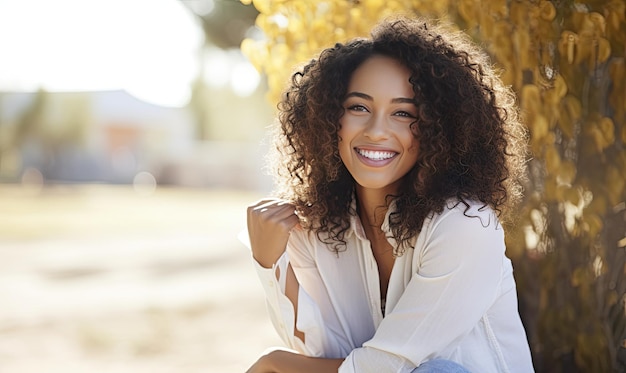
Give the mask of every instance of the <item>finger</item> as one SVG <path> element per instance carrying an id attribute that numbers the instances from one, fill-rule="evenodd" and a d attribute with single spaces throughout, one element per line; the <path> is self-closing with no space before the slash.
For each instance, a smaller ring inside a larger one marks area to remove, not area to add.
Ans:
<path id="1" fill-rule="evenodd" d="M 300 219 L 294 214 L 292 214 L 292 215 L 283 220 L 282 219 L 282 223 L 285 228 L 288 232 L 290 232 L 295 228 L 299 226 L 300 226 Z"/>
<path id="2" fill-rule="evenodd" d="M 247 212 L 248 217 L 249 217 L 253 214 L 263 213 L 277 206 L 278 202 L 280 202 L 280 200 L 274 199 L 264 199 L 266 200 L 262 200 L 255 204 L 251 205 L 248 207 Z"/>
<path id="3" fill-rule="evenodd" d="M 284 218 L 292 214 L 295 214 L 295 207 L 288 203 L 284 203 L 280 204 L 272 202 L 255 207 L 248 211 L 249 215 L 252 214 L 263 215 L 263 217 L 267 219 L 271 219 Z"/>
<path id="4" fill-rule="evenodd" d="M 263 203 L 256 204 L 253 208 L 253 210 L 260 210 L 288 206 L 292 206 L 293 208 L 293 205 L 287 201 L 283 200 L 271 200 L 269 201 L 263 201 Z"/>
<path id="5" fill-rule="evenodd" d="M 293 215 L 297 216 L 296 211 L 294 206 L 290 204 L 284 204 L 286 205 L 277 206 L 273 206 L 266 211 L 266 214 L 271 217 L 277 219 L 283 219 Z"/>
<path id="6" fill-rule="evenodd" d="M 249 206 L 250 207 L 254 208 L 262 205 L 274 203 L 278 203 L 282 201 L 286 201 L 282 199 L 271 197 L 267 197 L 269 198 L 264 198 L 257 201 Z"/>
<path id="7" fill-rule="evenodd" d="M 269 224 L 279 228 L 286 233 L 292 230 L 300 221 L 299 217 L 295 213 L 294 207 L 281 207 L 279 208 L 274 208 L 273 210 L 263 211 L 253 213 L 249 220 L 249 222 L 261 229 L 265 226 Z"/>

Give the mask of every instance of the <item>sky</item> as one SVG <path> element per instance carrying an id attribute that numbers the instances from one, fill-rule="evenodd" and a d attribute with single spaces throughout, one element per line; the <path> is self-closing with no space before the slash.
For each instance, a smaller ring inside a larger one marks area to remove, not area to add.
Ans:
<path id="1" fill-rule="evenodd" d="M 199 54 L 204 38 L 199 22 L 180 0 L 0 0 L 0 91 L 32 91 L 42 88 L 48 91 L 90 91 L 123 89 L 140 99 L 158 105 L 177 107 L 185 105 L 190 98 L 190 83 L 197 76 L 199 68 Z"/>

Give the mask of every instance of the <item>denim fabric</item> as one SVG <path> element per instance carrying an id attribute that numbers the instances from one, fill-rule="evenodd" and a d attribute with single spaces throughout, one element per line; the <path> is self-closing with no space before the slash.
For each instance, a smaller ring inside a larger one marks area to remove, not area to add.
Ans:
<path id="1" fill-rule="evenodd" d="M 422 364 L 418 367 L 411 372 L 413 373 L 471 373 L 460 365 L 456 363 L 449 360 L 443 360 L 439 359 L 437 360 L 432 360 Z"/>

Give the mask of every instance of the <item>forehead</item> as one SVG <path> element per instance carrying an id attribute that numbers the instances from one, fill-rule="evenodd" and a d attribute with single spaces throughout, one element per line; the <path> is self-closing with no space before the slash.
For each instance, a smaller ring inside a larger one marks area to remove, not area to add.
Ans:
<path id="1" fill-rule="evenodd" d="M 375 55 L 365 60 L 353 73 L 351 77 L 348 89 L 349 92 L 367 90 L 363 93 L 369 93 L 366 91 L 383 91 L 394 92 L 405 97 L 413 97 L 413 91 L 411 83 L 409 81 L 411 74 L 408 68 L 395 59 L 385 56 Z"/>

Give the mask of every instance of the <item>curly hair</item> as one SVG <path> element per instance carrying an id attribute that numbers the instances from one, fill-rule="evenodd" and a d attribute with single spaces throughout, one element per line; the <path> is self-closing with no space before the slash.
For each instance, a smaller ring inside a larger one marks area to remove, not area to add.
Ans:
<path id="1" fill-rule="evenodd" d="M 521 185 L 526 153 L 527 134 L 519 119 L 514 93 L 505 87 L 492 68 L 486 55 L 463 34 L 419 19 L 397 18 L 384 21 L 374 28 L 370 38 L 357 39 L 326 49 L 294 73 L 279 105 L 278 123 L 274 136 L 276 154 L 273 164 L 280 196 L 291 201 L 306 225 L 337 252 L 345 248 L 345 235 L 350 225 L 350 215 L 356 214 L 351 204 L 356 183 L 340 159 L 338 148 L 340 119 L 344 113 L 343 104 L 352 73 L 367 59 L 376 54 L 396 59 L 409 69 L 418 116 L 411 127 L 420 149 L 416 164 L 403 179 L 398 195 L 392 196 L 396 207 L 389 219 L 392 236 L 399 244 L 393 255 L 402 255 L 412 238 L 418 234 L 424 221 L 430 214 L 442 211 L 447 200 L 453 198 L 467 206 L 471 199 L 494 209 L 503 221 L 508 211 L 521 196 Z"/>

